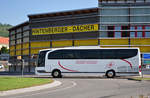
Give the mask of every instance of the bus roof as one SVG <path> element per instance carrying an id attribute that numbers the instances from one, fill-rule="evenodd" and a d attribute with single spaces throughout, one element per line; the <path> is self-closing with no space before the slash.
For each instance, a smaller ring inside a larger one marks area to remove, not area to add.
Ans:
<path id="1" fill-rule="evenodd" d="M 66 49 L 140 49 L 137 47 L 138 48 L 134 47 L 123 47 L 117 48 L 119 47 L 115 48 L 102 48 L 99 46 L 74 46 L 72 47 L 68 47 L 58 48 L 54 48 L 44 49 L 40 50 L 40 52 L 42 51 L 46 51 L 50 50 L 48 51 L 53 50 Z"/>

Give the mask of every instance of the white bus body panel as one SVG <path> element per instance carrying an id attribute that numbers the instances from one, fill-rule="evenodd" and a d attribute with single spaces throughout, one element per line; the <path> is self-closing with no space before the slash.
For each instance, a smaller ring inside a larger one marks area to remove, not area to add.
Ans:
<path id="1" fill-rule="evenodd" d="M 38 75 L 46 75 L 50 76 L 52 74 L 50 72 L 46 72 L 48 73 L 44 72 L 45 71 L 45 67 L 36 67 L 35 70 L 35 74 Z M 40 71 L 44 71 L 42 72 L 38 72 Z"/>
<path id="2" fill-rule="evenodd" d="M 118 73 L 125 72 L 123 73 L 130 72 L 138 72 L 139 70 L 139 62 L 137 58 L 137 56 L 129 59 L 116 59 L 118 60 L 114 59 L 106 60 L 98 59 L 100 60 L 96 59 L 87 59 L 73 60 L 67 59 L 69 60 L 46 60 L 45 65 L 45 71 L 47 72 L 51 72 L 55 69 L 59 69 L 62 73 L 65 72 L 83 73 L 104 73 L 109 70 L 114 70 L 116 72 L 120 72 Z"/>

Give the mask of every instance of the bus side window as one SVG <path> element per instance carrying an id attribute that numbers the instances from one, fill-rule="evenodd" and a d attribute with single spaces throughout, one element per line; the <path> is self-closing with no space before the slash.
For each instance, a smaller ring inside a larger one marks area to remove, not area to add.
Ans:
<path id="1" fill-rule="evenodd" d="M 117 54 L 117 58 L 120 59 L 124 59 L 130 57 L 128 56 L 129 54 L 128 53 L 129 49 L 128 51 L 121 49 L 123 50 L 119 49 L 121 50 L 118 49 Z"/>
<path id="2" fill-rule="evenodd" d="M 48 59 L 62 59 L 63 58 L 61 53 L 56 51 L 52 52 L 51 51 L 48 55 Z"/>
<path id="3" fill-rule="evenodd" d="M 80 59 L 99 59 L 100 57 L 99 50 L 94 49 L 92 50 L 80 50 Z"/>
<path id="4" fill-rule="evenodd" d="M 132 49 L 128 50 L 122 49 L 118 49 L 117 54 L 117 58 L 120 59 L 125 59 L 133 57 L 137 55 L 137 49 Z"/>
<path id="5" fill-rule="evenodd" d="M 77 59 L 81 59 L 80 50 L 73 50 L 73 52 L 76 60 Z"/>
<path id="6" fill-rule="evenodd" d="M 116 52 L 114 48 L 114 50 L 108 49 L 103 49 L 100 51 L 102 56 L 101 55 L 101 59 L 116 59 Z"/>
<path id="7" fill-rule="evenodd" d="M 64 60 L 65 59 L 75 59 L 75 56 L 73 51 L 71 50 L 61 50 L 61 52 Z"/>

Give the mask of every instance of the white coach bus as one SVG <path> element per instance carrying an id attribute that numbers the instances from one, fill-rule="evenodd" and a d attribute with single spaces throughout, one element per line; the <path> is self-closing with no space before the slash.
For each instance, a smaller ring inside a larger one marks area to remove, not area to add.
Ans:
<path id="1" fill-rule="evenodd" d="M 37 66 L 35 69 L 36 74 L 40 75 L 42 73 L 47 73 L 51 74 L 54 78 L 59 78 L 63 76 L 64 74 L 77 73 L 88 74 L 92 73 L 96 74 L 96 73 L 107 76 L 108 78 L 112 78 L 116 76 L 116 75 L 127 74 L 135 74 L 139 73 L 139 69 L 141 65 L 141 60 L 139 48 L 101 48 L 98 46 L 81 46 L 77 47 L 74 47 L 58 48 L 41 50 L 40 49 L 38 59 Z"/>

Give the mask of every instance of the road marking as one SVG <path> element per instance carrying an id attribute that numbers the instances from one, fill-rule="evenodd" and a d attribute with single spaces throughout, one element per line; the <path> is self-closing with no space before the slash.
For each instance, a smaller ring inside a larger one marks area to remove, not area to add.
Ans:
<path id="1" fill-rule="evenodd" d="M 61 91 L 75 87 L 77 84 L 76 82 L 72 81 L 71 82 L 72 85 L 65 88 L 53 90 L 52 91 L 48 91 L 44 92 L 31 94 L 30 95 L 26 95 L 22 96 L 24 95 L 20 96 L 12 97 L 10 98 L 19 98 L 31 96 L 38 95 L 46 94 L 50 95 L 55 92 Z"/>

